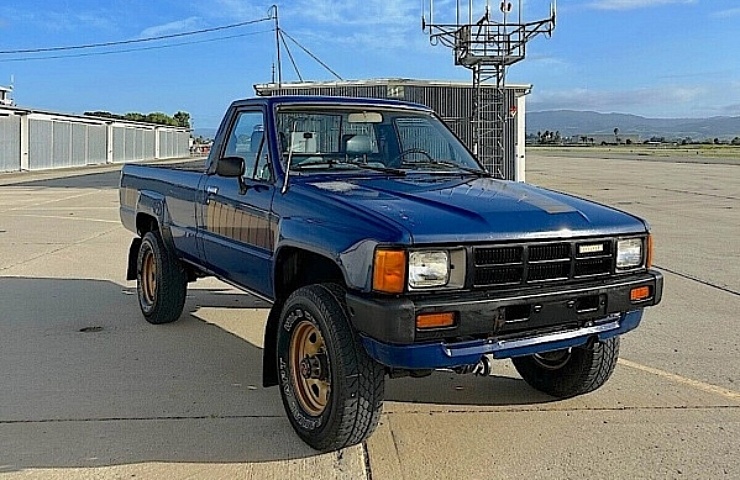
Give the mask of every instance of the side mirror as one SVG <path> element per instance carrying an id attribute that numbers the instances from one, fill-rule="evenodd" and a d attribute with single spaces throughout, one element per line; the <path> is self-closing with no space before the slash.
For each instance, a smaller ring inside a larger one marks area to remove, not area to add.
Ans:
<path id="1" fill-rule="evenodd" d="M 216 174 L 223 177 L 231 178 L 243 176 L 245 169 L 245 163 L 244 158 L 232 156 L 230 157 L 225 157 L 218 160 L 216 170 Z"/>

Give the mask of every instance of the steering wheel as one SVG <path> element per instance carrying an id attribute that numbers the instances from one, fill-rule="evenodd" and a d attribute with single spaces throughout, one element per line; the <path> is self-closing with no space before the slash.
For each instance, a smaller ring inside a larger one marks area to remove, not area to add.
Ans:
<path id="1" fill-rule="evenodd" d="M 392 160 L 391 164 L 395 164 L 406 156 L 414 153 L 423 155 L 428 158 L 431 163 L 436 161 L 429 153 L 422 149 L 414 147 L 404 150 Z"/>

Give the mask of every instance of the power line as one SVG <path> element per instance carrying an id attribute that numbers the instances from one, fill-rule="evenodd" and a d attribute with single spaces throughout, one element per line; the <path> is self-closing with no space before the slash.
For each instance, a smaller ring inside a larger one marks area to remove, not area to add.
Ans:
<path id="1" fill-rule="evenodd" d="M 77 58 L 125 53 L 162 49 L 214 42 L 272 32 L 274 30 L 270 29 L 231 35 L 202 40 L 197 40 L 193 41 L 176 43 L 165 45 L 151 46 L 99 52 L 94 52 L 63 55 L 41 56 L 22 57 L 6 59 L 0 59 L 0 63 L 18 62 L 27 61 L 57 59 Z"/>
<path id="2" fill-rule="evenodd" d="M 301 74 L 295 61 L 291 51 L 290 50 L 283 35 L 281 30 L 278 30 L 278 35 L 284 46 L 291 62 L 296 73 L 300 81 L 303 82 L 303 79 Z"/>
<path id="3" fill-rule="evenodd" d="M 137 39 L 77 45 L 28 49 L 6 50 L 0 51 L 1 55 L 38 53 L 96 48 L 157 41 L 219 31 L 241 27 L 257 23 L 271 20 L 270 16 L 258 19 L 252 20 L 221 26 L 198 30 L 183 32 L 172 34 L 148 37 Z"/>
<path id="4" fill-rule="evenodd" d="M 285 31 L 286 30 L 281 29 L 280 32 L 294 43 L 300 48 L 307 54 L 317 62 L 338 79 L 339 79 L 340 81 L 344 79 L 340 76 L 326 64 L 322 61 L 315 55 L 302 45 Z"/>

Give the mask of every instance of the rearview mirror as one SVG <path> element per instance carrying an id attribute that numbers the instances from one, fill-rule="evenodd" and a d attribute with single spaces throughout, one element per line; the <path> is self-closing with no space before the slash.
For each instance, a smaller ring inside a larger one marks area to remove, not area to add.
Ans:
<path id="1" fill-rule="evenodd" d="M 232 156 L 230 157 L 224 157 L 218 160 L 216 170 L 216 174 L 220 176 L 229 178 L 240 177 L 244 174 L 245 168 L 245 163 L 244 158 Z"/>
<path id="2" fill-rule="evenodd" d="M 383 117 L 381 113 L 377 112 L 353 112 L 348 115 L 348 123 L 382 123 Z"/>

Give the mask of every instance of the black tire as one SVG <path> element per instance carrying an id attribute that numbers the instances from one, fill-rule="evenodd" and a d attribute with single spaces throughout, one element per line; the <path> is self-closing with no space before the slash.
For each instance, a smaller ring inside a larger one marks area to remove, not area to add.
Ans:
<path id="1" fill-rule="evenodd" d="M 530 356 L 512 358 L 513 364 L 523 379 L 532 387 L 542 392 L 556 397 L 567 398 L 591 392 L 603 386 L 614 371 L 618 358 L 620 341 L 620 337 L 614 337 L 603 342 L 597 342 L 589 347 L 582 347 Z"/>
<path id="2" fill-rule="evenodd" d="M 289 296 L 283 308 L 279 323 L 277 338 L 277 364 L 281 395 L 288 418 L 300 438 L 313 448 L 320 451 L 331 451 L 357 444 L 368 438 L 377 426 L 382 411 L 384 392 L 384 368 L 367 355 L 358 336 L 349 323 L 344 302 L 345 289 L 333 283 L 302 287 Z"/>
<path id="3" fill-rule="evenodd" d="M 154 231 L 144 234 L 137 258 L 137 291 L 140 308 L 145 318 L 149 323 L 156 324 L 170 323 L 179 319 L 182 313 L 186 296 L 187 282 L 187 276 L 178 259 L 167 250 L 158 232 Z"/>

